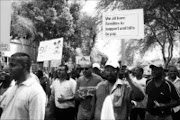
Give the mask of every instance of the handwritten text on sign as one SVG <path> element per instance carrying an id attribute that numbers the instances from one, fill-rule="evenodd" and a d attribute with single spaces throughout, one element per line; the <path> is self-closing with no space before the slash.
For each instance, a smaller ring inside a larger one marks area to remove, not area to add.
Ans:
<path id="1" fill-rule="evenodd" d="M 59 38 L 57 39 L 56 39 L 45 41 L 40 42 L 39 48 L 38 51 L 38 56 L 37 61 L 44 61 L 53 60 L 57 60 L 61 61 L 62 56 L 63 42 L 63 38 Z"/>
<path id="2" fill-rule="evenodd" d="M 144 37 L 144 23 L 143 14 L 143 10 L 139 9 L 135 10 L 124 10 L 117 12 L 105 12 L 103 15 L 103 35 L 105 39 L 108 38 L 120 38 L 124 39 L 126 38 L 135 39 L 139 39 Z"/>

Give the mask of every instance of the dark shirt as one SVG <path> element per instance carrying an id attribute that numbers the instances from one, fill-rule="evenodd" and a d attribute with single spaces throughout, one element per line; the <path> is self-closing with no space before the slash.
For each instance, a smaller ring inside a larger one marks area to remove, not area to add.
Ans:
<path id="1" fill-rule="evenodd" d="M 147 83 L 146 89 L 146 93 L 148 96 L 147 110 L 150 114 L 158 116 L 163 116 L 171 114 L 171 109 L 167 109 L 163 111 L 159 109 L 153 107 L 155 107 L 155 101 L 157 101 L 159 103 L 163 104 L 167 104 L 173 101 L 174 100 L 176 100 L 180 99 L 176 90 L 176 89 L 172 83 L 173 82 L 167 81 L 169 80 L 164 80 L 160 86 L 158 87 L 156 87 L 154 82 L 153 80 L 149 80 Z"/>

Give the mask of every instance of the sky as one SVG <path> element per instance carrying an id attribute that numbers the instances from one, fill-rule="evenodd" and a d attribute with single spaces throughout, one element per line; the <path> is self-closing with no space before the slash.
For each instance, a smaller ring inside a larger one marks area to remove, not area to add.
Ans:
<path id="1" fill-rule="evenodd" d="M 89 0 L 86 2 L 85 3 L 82 9 L 82 12 L 86 12 L 88 15 L 92 16 L 96 15 L 94 14 L 96 10 L 95 9 L 96 6 L 98 2 L 98 0 Z"/>

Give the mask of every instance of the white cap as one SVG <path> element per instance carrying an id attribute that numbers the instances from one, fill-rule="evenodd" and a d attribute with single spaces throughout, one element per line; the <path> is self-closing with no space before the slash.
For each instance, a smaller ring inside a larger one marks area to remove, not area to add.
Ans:
<path id="1" fill-rule="evenodd" d="M 100 68 L 100 64 L 98 63 L 93 63 L 92 67 L 95 68 L 101 69 Z"/>
<path id="2" fill-rule="evenodd" d="M 154 67 L 163 68 L 163 65 L 161 61 L 155 61 L 151 63 L 149 67 L 152 68 Z"/>
<path id="3" fill-rule="evenodd" d="M 119 61 L 112 60 L 108 60 L 105 65 L 106 66 L 111 66 L 115 68 L 120 68 L 120 66 L 118 62 Z"/>

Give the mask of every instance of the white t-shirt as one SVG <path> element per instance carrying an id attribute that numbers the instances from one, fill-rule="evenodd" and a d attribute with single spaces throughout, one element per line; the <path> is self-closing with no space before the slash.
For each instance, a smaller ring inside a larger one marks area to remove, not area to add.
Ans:
<path id="1" fill-rule="evenodd" d="M 55 97 L 55 103 L 56 107 L 61 108 L 61 109 L 64 108 L 75 107 L 75 102 L 73 101 L 68 101 L 63 103 L 59 103 L 58 100 L 58 98 L 63 97 L 66 99 L 70 99 L 74 97 L 76 88 L 76 81 L 71 78 L 69 79 L 71 80 L 66 80 L 61 82 L 59 79 L 56 79 L 52 84 L 52 93 L 54 93 Z"/>
<path id="2" fill-rule="evenodd" d="M 137 79 L 136 77 L 132 80 L 139 85 L 140 85 L 140 86 L 144 93 L 145 93 L 146 83 L 147 79 L 143 77 L 142 79 L 138 80 Z M 144 100 L 140 102 L 136 102 L 134 101 L 136 109 L 137 108 L 146 108 L 147 102 L 147 96 L 146 94 Z"/>

